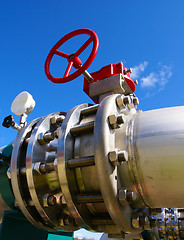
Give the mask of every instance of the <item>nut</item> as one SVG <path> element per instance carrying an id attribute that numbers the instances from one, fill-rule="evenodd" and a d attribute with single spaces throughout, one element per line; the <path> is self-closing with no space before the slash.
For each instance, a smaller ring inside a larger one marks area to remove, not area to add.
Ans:
<path id="1" fill-rule="evenodd" d="M 129 96 L 124 96 L 123 98 L 123 102 L 125 106 L 131 103 L 131 100 Z"/>
<path id="2" fill-rule="evenodd" d="M 139 103 L 139 99 L 136 97 L 133 98 L 133 103 L 134 105 L 138 105 Z"/>
<path id="3" fill-rule="evenodd" d="M 128 155 L 127 151 L 123 150 L 125 151 L 122 151 L 118 152 L 118 161 L 121 162 L 128 161 Z"/>
<path id="4" fill-rule="evenodd" d="M 128 204 L 128 202 L 126 200 L 126 190 L 122 189 L 120 189 L 118 193 L 118 197 L 119 201 L 120 202 L 122 206 L 127 206 Z"/>
<path id="5" fill-rule="evenodd" d="M 118 165 L 118 159 L 117 152 L 116 151 L 112 151 L 111 152 L 110 151 L 108 155 L 110 162 L 114 165 Z"/>
<path id="6" fill-rule="evenodd" d="M 73 217 L 72 217 L 69 215 L 65 215 L 63 219 L 63 222 L 65 226 L 67 226 L 74 225 L 74 221 Z"/>
<path id="7" fill-rule="evenodd" d="M 113 114 L 114 115 L 109 115 L 108 119 L 109 123 L 113 129 L 117 128 L 117 119 L 115 115 Z"/>
<path id="8" fill-rule="evenodd" d="M 37 139 L 40 145 L 42 145 L 46 144 L 43 137 L 44 137 L 44 134 L 43 133 L 39 133 Z"/>
<path id="9" fill-rule="evenodd" d="M 135 228 L 139 228 L 139 218 L 133 218 L 132 221 L 132 226 Z"/>
<path id="10" fill-rule="evenodd" d="M 123 101 L 123 96 L 120 96 L 116 98 L 116 103 L 118 107 L 120 110 L 125 109 L 125 105 Z"/>
<path id="11" fill-rule="evenodd" d="M 129 202 L 135 201 L 136 200 L 136 196 L 135 192 L 131 191 L 126 191 L 126 200 Z"/>
<path id="12" fill-rule="evenodd" d="M 50 124 L 53 125 L 58 125 L 62 123 L 65 117 L 64 115 L 60 115 L 58 116 L 57 115 L 53 116 L 50 120 Z"/>
<path id="13" fill-rule="evenodd" d="M 118 117 L 117 115 L 117 123 L 119 124 L 123 124 L 125 121 L 125 119 L 123 115 L 119 115 Z"/>
<path id="14" fill-rule="evenodd" d="M 47 193 L 47 194 L 44 195 L 42 201 L 43 199 L 43 205 L 44 207 L 48 207 L 56 204 L 56 197 L 53 195 Z"/>

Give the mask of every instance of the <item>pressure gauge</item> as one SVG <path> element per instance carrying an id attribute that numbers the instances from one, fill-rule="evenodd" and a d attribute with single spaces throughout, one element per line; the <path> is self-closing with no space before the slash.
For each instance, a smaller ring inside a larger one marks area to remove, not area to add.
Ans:
<path id="1" fill-rule="evenodd" d="M 25 114 L 27 115 L 31 113 L 35 106 L 35 102 L 31 94 L 30 94 L 26 91 L 24 91 L 22 92 L 16 96 L 16 97 L 12 103 L 11 107 L 11 111 L 15 114 L 17 115 L 21 115 Z"/>

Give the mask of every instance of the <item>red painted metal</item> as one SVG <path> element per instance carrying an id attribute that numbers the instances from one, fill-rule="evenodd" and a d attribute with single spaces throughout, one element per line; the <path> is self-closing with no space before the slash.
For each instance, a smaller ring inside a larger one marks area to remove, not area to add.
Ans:
<path id="1" fill-rule="evenodd" d="M 45 62 L 45 71 L 47 78 L 51 81 L 55 83 L 63 83 L 68 82 L 76 78 L 84 72 L 90 65 L 94 59 L 97 53 L 98 49 L 99 41 L 97 36 L 95 32 L 89 29 L 78 29 L 67 34 L 58 41 L 53 47 L 50 51 Z M 59 46 L 60 48 L 65 42 L 74 37 L 82 34 L 86 34 L 90 36 L 90 38 L 74 53 L 69 55 L 65 53 L 58 50 Z M 56 78 L 51 75 L 50 70 L 50 65 L 52 58 L 55 54 L 64 58 L 68 61 L 68 65 L 65 72 L 64 77 L 60 78 Z M 93 47 L 91 52 L 88 58 L 84 64 L 81 63 L 83 62 L 79 59 L 79 55 L 93 42 Z M 70 74 L 72 67 L 76 68 L 78 70 L 71 74 Z"/>
<path id="2" fill-rule="evenodd" d="M 94 79 L 93 83 L 101 80 L 108 77 L 116 75 L 121 73 L 128 84 L 130 88 L 134 93 L 135 89 L 135 84 L 133 80 L 131 79 L 130 74 L 131 73 L 124 74 L 125 67 L 121 61 L 120 63 L 116 64 L 110 64 L 101 68 L 100 70 L 95 72 L 91 73 L 91 75 Z M 91 83 L 88 82 L 87 79 L 84 78 L 84 87 L 83 89 L 85 93 L 89 96 L 89 87 Z"/>

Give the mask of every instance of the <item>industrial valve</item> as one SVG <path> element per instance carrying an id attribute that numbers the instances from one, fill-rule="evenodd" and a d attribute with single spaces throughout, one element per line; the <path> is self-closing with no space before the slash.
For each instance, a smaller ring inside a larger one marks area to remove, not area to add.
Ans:
<path id="1" fill-rule="evenodd" d="M 122 63 L 108 65 L 93 73 L 89 74 L 86 70 L 92 62 L 98 50 L 98 37 L 91 29 L 79 29 L 68 34 L 59 40 L 51 50 L 45 62 L 45 72 L 50 81 L 57 83 L 61 83 L 70 81 L 82 74 L 84 75 L 84 90 L 96 104 L 83 104 L 76 106 L 67 113 L 59 111 L 36 119 L 26 124 L 20 125 L 19 132 L 13 144 L 10 167 L 10 180 L 17 205 L 28 220 L 35 226 L 42 229 L 55 232 L 64 231 L 74 231 L 80 228 L 84 228 L 90 231 L 103 232 L 108 233 L 109 237 L 118 238 L 141 239 L 184 239 L 184 205 L 183 201 L 184 191 L 183 187 L 184 177 L 183 171 L 184 167 L 184 107 L 174 107 L 143 112 L 137 109 L 139 101 L 134 92 L 136 82 L 131 79 L 131 69 L 126 69 Z M 90 37 L 75 53 L 67 54 L 62 51 L 58 50 L 67 40 L 81 34 L 86 34 Z M 64 58 L 69 62 L 63 77 L 57 78 L 52 76 L 49 68 L 54 54 Z M 83 65 L 79 57 L 81 53 L 93 42 L 93 47 L 90 55 Z M 35 103 L 32 100 L 30 105 L 24 108 L 20 115 L 27 114 L 33 109 Z M 12 117 L 8 117 L 5 122 L 12 127 Z M 77 71 L 70 73 L 73 66 Z"/>

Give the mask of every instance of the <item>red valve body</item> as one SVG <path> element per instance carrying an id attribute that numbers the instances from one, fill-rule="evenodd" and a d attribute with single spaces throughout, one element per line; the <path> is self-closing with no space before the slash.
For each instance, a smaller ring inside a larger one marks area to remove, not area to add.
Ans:
<path id="1" fill-rule="evenodd" d="M 122 74 L 125 80 L 128 84 L 130 88 L 134 93 L 135 89 L 135 84 L 133 80 L 131 79 L 130 74 L 130 73 L 124 74 L 125 67 L 121 61 L 120 63 L 116 64 L 110 64 L 103 67 L 99 70 L 95 72 L 91 73 L 91 75 L 94 79 L 94 81 L 92 83 L 99 81 L 105 78 L 119 74 Z M 84 78 L 84 84 L 83 89 L 85 93 L 89 96 L 89 88 L 91 83 L 88 82 L 86 78 Z"/>

